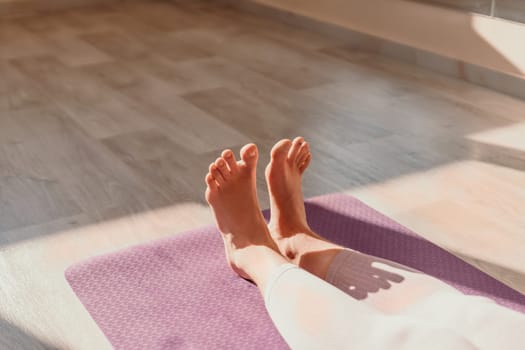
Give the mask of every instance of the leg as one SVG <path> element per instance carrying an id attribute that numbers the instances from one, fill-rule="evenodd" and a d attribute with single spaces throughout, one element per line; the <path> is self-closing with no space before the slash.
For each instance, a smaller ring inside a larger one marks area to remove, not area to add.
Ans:
<path id="1" fill-rule="evenodd" d="M 335 257 L 326 275 L 326 280 L 356 299 L 361 300 L 377 309 L 390 314 L 402 315 L 422 320 L 430 320 L 435 326 L 452 328 L 465 337 L 480 349 L 492 349 L 496 348 L 519 349 L 525 341 L 525 315 L 500 306 L 488 298 L 465 295 L 442 281 L 392 262 L 349 250 L 344 250 Z"/>
<path id="2" fill-rule="evenodd" d="M 437 279 L 396 263 L 350 250 L 327 241 L 311 230 L 307 224 L 301 185 L 302 175 L 309 163 L 311 158 L 307 143 L 301 138 L 297 138 L 293 141 L 283 140 L 276 144 L 272 150 L 272 159 L 266 170 L 266 174 L 270 195 L 272 216 L 269 225 L 271 235 L 282 254 L 295 264 L 334 285 L 355 299 L 359 300 L 375 309 L 387 314 L 405 314 L 425 320 L 434 320 L 437 325 L 446 327 L 452 326 L 477 344 L 490 348 L 503 343 L 508 344 L 510 348 L 519 341 L 523 344 L 525 337 L 517 329 L 525 329 L 525 317 L 512 311 L 505 309 L 486 299 L 466 296 L 445 283 Z"/>
<path id="3" fill-rule="evenodd" d="M 428 342 L 435 348 L 472 349 L 469 343 L 451 331 L 436 328 L 422 322 L 417 322 L 406 317 L 396 316 L 387 316 L 366 305 L 349 298 L 336 288 L 306 271 L 288 263 L 278 250 L 270 235 L 259 208 L 255 186 L 255 167 L 257 159 L 257 151 L 255 145 L 247 145 L 241 152 L 242 161 L 236 162 L 232 151 L 226 150 L 218 160 L 210 166 L 210 171 L 206 178 L 207 188 L 206 197 L 212 209 L 219 229 L 222 235 L 229 264 L 240 276 L 255 282 L 265 298 L 267 308 L 272 319 L 280 332 L 293 349 L 299 349 L 392 348 L 411 349 L 429 348 Z"/>
<path id="4" fill-rule="evenodd" d="M 294 265 L 286 264 L 274 271 L 269 280 L 265 294 L 266 306 L 273 321 L 292 349 L 476 349 L 469 341 L 447 327 L 437 327 L 427 322 L 401 315 L 386 315 L 366 304 L 350 298 L 346 294 L 317 277 Z"/>
<path id="5" fill-rule="evenodd" d="M 302 176 L 308 165 L 311 158 L 308 145 L 300 136 L 293 141 L 283 140 L 277 143 L 272 150 L 271 161 L 266 170 L 266 176 L 270 195 L 272 216 L 269 225 L 271 235 L 282 254 L 295 264 L 336 286 L 354 298 L 361 300 L 382 311 L 392 313 L 400 310 L 425 296 L 432 294 L 435 290 L 446 289 L 454 290 L 443 282 L 393 262 L 346 249 L 324 239 L 310 229 L 307 223 L 301 184 Z M 383 293 L 375 293 L 382 289 L 388 291 L 387 296 Z"/>

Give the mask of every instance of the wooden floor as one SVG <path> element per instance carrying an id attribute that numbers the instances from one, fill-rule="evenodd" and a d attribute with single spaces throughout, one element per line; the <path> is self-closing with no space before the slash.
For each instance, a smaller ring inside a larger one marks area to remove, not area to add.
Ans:
<path id="1" fill-rule="evenodd" d="M 352 51 L 344 42 L 218 6 L 153 1 L 94 7 L 1 22 L 0 33 L 0 349 L 110 349 L 108 342 L 66 284 L 62 274 L 66 266 L 89 257 L 212 222 L 203 200 L 203 177 L 209 164 L 224 147 L 237 150 L 247 142 L 257 142 L 262 153 L 258 181 L 262 206 L 268 204 L 262 172 L 272 145 L 281 138 L 303 135 L 311 142 L 314 159 L 304 181 L 307 197 L 331 192 L 348 192 L 525 293 L 525 102 L 369 54 Z"/>

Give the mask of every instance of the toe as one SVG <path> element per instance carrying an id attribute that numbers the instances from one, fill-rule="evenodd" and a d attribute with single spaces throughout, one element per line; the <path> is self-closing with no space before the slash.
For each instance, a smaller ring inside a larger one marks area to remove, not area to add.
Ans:
<path id="1" fill-rule="evenodd" d="M 299 150 L 299 152 L 297 158 L 296 164 L 299 166 L 305 161 L 310 152 L 309 150 L 309 146 L 307 142 L 303 143 Z"/>
<path id="2" fill-rule="evenodd" d="M 288 157 L 291 161 L 295 162 L 299 153 L 300 148 L 304 142 L 304 138 L 302 137 L 296 137 L 293 141 L 290 150 L 289 149 Z"/>
<path id="3" fill-rule="evenodd" d="M 208 187 L 211 191 L 213 191 L 217 190 L 217 184 L 213 176 L 209 173 L 206 176 L 205 181 Z"/>
<path id="4" fill-rule="evenodd" d="M 219 170 L 215 164 L 216 163 L 212 163 L 209 168 L 209 171 L 212 176 L 219 185 L 219 186 L 224 184 L 225 182 L 225 181 Z"/>
<path id="5" fill-rule="evenodd" d="M 285 158 L 288 154 L 289 151 L 292 144 L 292 142 L 288 139 L 284 139 L 279 141 L 279 142 L 275 144 L 271 151 L 271 156 L 272 160 L 279 160 Z"/>
<path id="6" fill-rule="evenodd" d="M 230 172 L 227 165 L 226 161 L 222 158 L 217 158 L 215 162 L 215 164 L 222 176 L 225 180 L 228 180 L 230 176 Z"/>
<path id="7" fill-rule="evenodd" d="M 258 158 L 258 150 L 256 145 L 252 143 L 253 144 L 248 144 L 243 147 L 240 152 L 241 158 L 247 166 L 255 169 Z"/>
<path id="8" fill-rule="evenodd" d="M 222 152 L 221 156 L 226 162 L 231 173 L 233 173 L 237 172 L 238 168 L 237 162 L 235 158 L 234 154 L 231 150 L 227 149 Z"/>
<path id="9" fill-rule="evenodd" d="M 306 169 L 309 165 L 312 157 L 310 153 L 309 153 L 304 162 L 299 166 L 299 170 L 301 173 L 302 174 Z"/>

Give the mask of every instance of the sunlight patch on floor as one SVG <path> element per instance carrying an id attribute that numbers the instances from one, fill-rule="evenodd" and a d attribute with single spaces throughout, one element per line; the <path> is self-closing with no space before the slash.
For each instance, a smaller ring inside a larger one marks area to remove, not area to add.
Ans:
<path id="1" fill-rule="evenodd" d="M 34 244 L 43 241 L 61 240 L 70 235 L 78 240 L 85 236 L 91 244 L 97 243 L 100 248 L 108 246 L 109 250 L 116 245 L 131 243 L 136 243 L 166 236 L 197 227 L 213 223 L 211 212 L 207 206 L 199 203 L 185 202 L 187 203 L 179 203 L 169 206 L 132 214 L 114 219 L 98 222 L 83 213 L 74 217 L 6 232 L 3 235 L 4 241 L 2 245 L 7 247 L 11 250 L 19 246 Z M 75 221 L 75 226 L 70 229 L 56 229 L 54 233 L 52 227 L 66 227 L 66 221 Z M 35 238 L 31 238 L 34 234 Z"/>
<path id="2" fill-rule="evenodd" d="M 525 122 L 515 124 L 467 135 L 466 138 L 483 143 L 494 145 L 525 152 Z"/>
<path id="3" fill-rule="evenodd" d="M 347 191 L 346 193 L 353 195 L 438 245 L 462 256 L 476 259 L 525 275 L 525 235 L 525 173 L 517 170 L 477 161 L 459 161 L 425 171 L 404 176 L 381 183 Z M 525 291 L 525 278 L 520 278 L 518 289 Z"/>
<path id="4" fill-rule="evenodd" d="M 525 45 L 516 45 L 517 41 L 523 34 L 523 26 L 522 24 L 501 19 L 488 21 L 485 16 L 473 15 L 471 17 L 471 25 L 473 30 L 488 44 L 500 55 L 510 63 L 516 71 L 522 74 L 525 73 Z"/>

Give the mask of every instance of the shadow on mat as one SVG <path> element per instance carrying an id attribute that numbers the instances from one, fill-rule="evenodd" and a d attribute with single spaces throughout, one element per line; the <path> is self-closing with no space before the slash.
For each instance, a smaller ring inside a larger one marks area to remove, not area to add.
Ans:
<path id="1" fill-rule="evenodd" d="M 358 301 L 368 298 L 369 294 L 378 293 L 383 290 L 389 290 L 393 284 L 401 284 L 406 278 L 400 273 L 398 273 L 399 270 L 414 271 L 394 262 L 380 260 L 376 257 L 356 252 L 341 253 L 344 255 L 339 255 L 340 249 L 330 249 L 306 253 L 301 258 L 299 264 L 309 271 L 308 266 L 323 260 L 323 257 L 336 255 L 338 259 L 344 260 L 337 262 L 333 271 L 330 271 L 326 277 L 326 281 L 332 284 Z M 332 274 L 337 274 L 339 278 L 332 280 Z M 396 268 L 395 272 L 387 270 L 390 267 Z"/>

